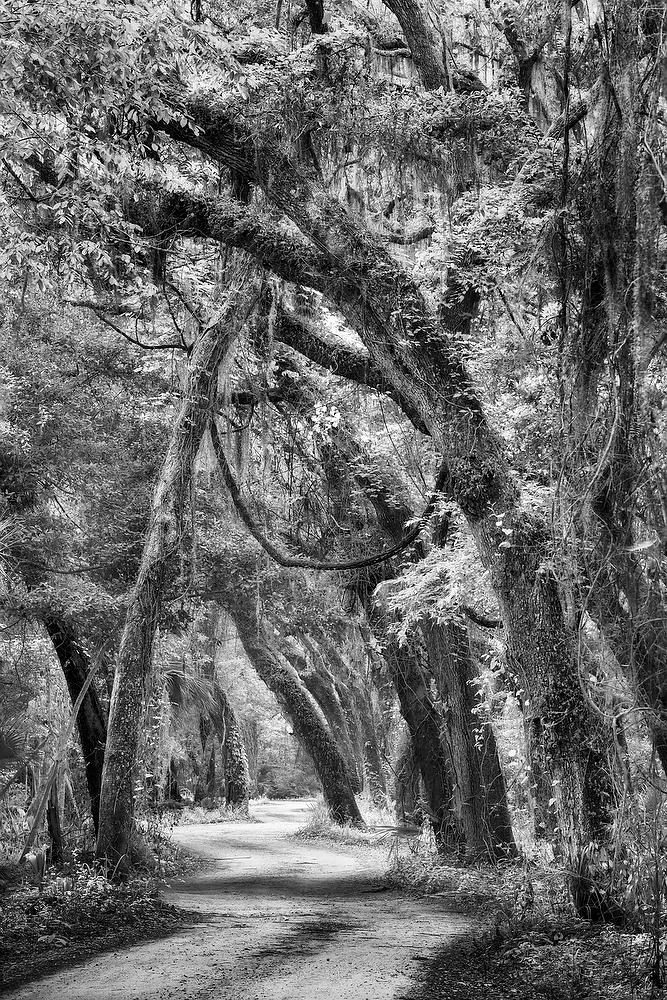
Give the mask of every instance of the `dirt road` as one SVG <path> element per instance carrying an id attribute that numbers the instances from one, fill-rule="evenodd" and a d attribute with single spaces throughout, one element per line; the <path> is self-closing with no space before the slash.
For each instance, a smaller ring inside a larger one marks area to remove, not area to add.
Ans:
<path id="1" fill-rule="evenodd" d="M 191 852 L 215 860 L 212 870 L 172 884 L 166 896 L 170 902 L 205 913 L 206 921 L 164 939 L 101 955 L 6 995 L 14 1000 L 185 1000 L 386 1000 L 402 998 L 419 979 L 420 961 L 467 929 L 465 918 L 450 913 L 438 899 L 413 900 L 383 886 L 380 879 L 386 861 L 379 853 L 338 846 L 315 846 L 289 838 L 302 821 L 308 802 L 268 802 L 251 806 L 256 823 L 177 827 L 174 838 Z"/>

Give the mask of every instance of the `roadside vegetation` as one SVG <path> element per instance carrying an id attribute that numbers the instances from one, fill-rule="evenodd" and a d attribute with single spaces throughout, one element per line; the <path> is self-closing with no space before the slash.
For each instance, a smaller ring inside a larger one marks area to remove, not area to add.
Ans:
<path id="1" fill-rule="evenodd" d="M 4 833 L 0 867 L 0 987 L 8 988 L 53 972 L 58 968 L 100 953 L 126 947 L 135 942 L 165 936 L 198 919 L 198 915 L 167 904 L 160 896 L 166 881 L 192 870 L 194 864 L 171 844 L 168 831 L 153 824 L 150 833 L 142 838 L 141 857 L 137 856 L 131 877 L 118 881 L 113 872 L 96 864 L 91 841 L 82 836 L 58 865 L 50 864 L 44 849 L 38 846 L 27 856 L 25 864 L 20 866 L 14 861 L 21 844 Z"/>

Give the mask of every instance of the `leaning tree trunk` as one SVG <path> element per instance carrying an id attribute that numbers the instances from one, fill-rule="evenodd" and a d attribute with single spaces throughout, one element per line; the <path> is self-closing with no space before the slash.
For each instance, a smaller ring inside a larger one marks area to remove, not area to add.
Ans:
<path id="1" fill-rule="evenodd" d="M 98 828 L 99 808 L 107 730 L 105 717 L 101 702 L 93 684 L 89 684 L 76 719 L 84 762 L 92 818 L 96 833 Z M 61 665 L 72 704 L 76 702 L 91 668 L 90 659 L 73 634 L 72 628 L 61 619 L 53 615 L 46 615 L 43 620 Z"/>
<path id="2" fill-rule="evenodd" d="M 168 769 L 165 782 L 165 798 L 172 802 L 182 803 L 182 798 L 179 785 L 178 767 L 174 758 L 170 757 Z"/>
<path id="3" fill-rule="evenodd" d="M 199 728 L 201 747 L 201 762 L 198 769 L 193 802 L 198 803 L 211 796 L 215 772 L 215 748 L 211 722 L 209 716 L 201 711 L 199 721 Z"/>
<path id="4" fill-rule="evenodd" d="M 306 688 L 322 710 L 332 736 L 338 745 L 346 761 L 351 788 L 355 794 L 361 793 L 363 789 L 363 783 L 358 766 L 347 723 L 344 713 L 336 695 L 335 689 L 328 678 L 322 676 L 315 668 L 299 674 Z"/>
<path id="5" fill-rule="evenodd" d="M 354 664 L 347 663 L 331 641 L 325 636 L 318 635 L 316 642 L 317 647 L 326 658 L 335 666 L 340 677 L 346 677 L 345 682 L 334 675 L 337 690 L 342 703 L 346 697 L 350 705 L 349 714 L 353 715 L 359 729 L 357 740 L 361 743 L 362 757 L 369 789 L 374 803 L 379 805 L 386 804 L 386 780 L 376 732 L 370 700 L 362 677 Z"/>
<path id="6" fill-rule="evenodd" d="M 97 854 L 128 865 L 133 819 L 133 781 L 139 743 L 145 689 L 151 666 L 154 638 L 167 580 L 167 573 L 180 545 L 183 509 L 195 461 L 210 415 L 217 388 L 218 370 L 230 353 L 249 312 L 247 302 L 249 291 L 240 284 L 230 290 L 217 321 L 201 334 L 191 354 L 183 400 L 173 430 L 154 496 L 138 577 L 130 598 L 118 658 L 111 701 L 100 809 L 100 818 Z"/>
<path id="7" fill-rule="evenodd" d="M 404 823 L 412 822 L 420 826 L 423 821 L 423 813 L 421 807 L 421 783 L 420 770 L 417 763 L 409 731 L 407 727 L 400 735 L 392 766 L 393 770 L 393 788 L 397 821 Z"/>
<path id="8" fill-rule="evenodd" d="M 340 823 L 352 822 L 359 824 L 362 820 L 350 783 L 347 765 L 334 739 L 327 730 L 298 675 L 281 657 L 249 602 L 242 607 L 237 603 L 230 603 L 229 612 L 236 626 L 241 642 L 250 661 L 260 678 L 274 694 L 292 724 L 295 735 L 312 760 L 322 785 L 325 801 L 335 822 Z"/>
<path id="9" fill-rule="evenodd" d="M 365 692 L 361 691 L 357 697 L 364 744 L 364 758 L 368 785 L 373 802 L 377 805 L 386 805 L 387 797 L 386 779 L 374 724 L 370 703 Z"/>
<path id="10" fill-rule="evenodd" d="M 351 788 L 356 795 L 364 789 L 360 777 L 358 763 L 352 741 L 349 725 L 336 691 L 333 678 L 319 663 L 309 663 L 296 644 L 290 644 L 290 649 L 285 648 L 284 653 L 289 662 L 293 665 L 304 685 L 320 708 L 327 723 L 330 732 L 346 761 Z"/>
<path id="11" fill-rule="evenodd" d="M 328 671 L 333 687 L 334 692 L 343 711 L 343 715 L 349 731 L 353 758 L 355 762 L 361 788 L 363 791 L 366 776 L 365 769 L 365 760 L 364 739 L 359 708 L 357 701 L 357 694 L 352 677 L 352 669 L 348 667 L 347 677 L 343 678 L 336 677 L 332 672 Z"/>

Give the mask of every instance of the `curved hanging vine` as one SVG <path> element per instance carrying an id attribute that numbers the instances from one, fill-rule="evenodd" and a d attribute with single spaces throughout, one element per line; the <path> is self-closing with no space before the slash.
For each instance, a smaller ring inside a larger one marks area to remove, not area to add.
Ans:
<path id="1" fill-rule="evenodd" d="M 332 562 L 307 559 L 292 556 L 281 551 L 262 533 L 252 515 L 242 495 L 225 454 L 215 421 L 211 419 L 209 428 L 213 449 L 221 474 L 237 512 L 250 533 L 273 560 L 281 566 L 289 568 L 299 568 L 322 571 L 351 570 L 377 565 L 388 560 L 407 548 L 416 541 L 423 527 L 423 522 L 433 511 L 448 475 L 447 466 L 443 463 L 437 478 L 433 492 L 416 525 L 404 537 L 399 543 L 372 556 L 356 560 Z"/>

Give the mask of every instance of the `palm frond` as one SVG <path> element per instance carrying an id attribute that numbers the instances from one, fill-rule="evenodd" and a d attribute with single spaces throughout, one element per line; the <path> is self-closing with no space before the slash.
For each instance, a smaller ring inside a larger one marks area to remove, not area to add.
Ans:
<path id="1" fill-rule="evenodd" d="M 22 538 L 22 528 L 20 522 L 15 518 L 10 518 L 4 517 L 0 519 L 0 562 L 8 559 L 11 548 Z"/>
<path id="2" fill-rule="evenodd" d="M 0 730 L 0 764 L 13 763 L 19 762 L 25 759 L 26 745 L 26 734 L 19 722 L 10 722 L 4 724 Z"/>
<path id="3" fill-rule="evenodd" d="M 205 678 L 194 676 L 185 672 L 182 668 L 170 667 L 163 671 L 163 675 L 169 700 L 174 708 L 180 711 L 185 711 L 194 707 L 207 711 L 212 708 L 214 701 L 212 683 Z"/>

